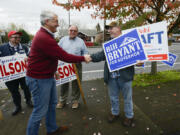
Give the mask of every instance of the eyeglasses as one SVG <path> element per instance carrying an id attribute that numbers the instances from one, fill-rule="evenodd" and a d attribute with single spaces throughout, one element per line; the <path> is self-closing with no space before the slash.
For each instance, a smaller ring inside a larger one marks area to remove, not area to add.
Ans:
<path id="1" fill-rule="evenodd" d="M 14 38 L 17 39 L 22 37 L 17 36 L 13 36 L 10 38 Z"/>
<path id="2" fill-rule="evenodd" d="M 77 30 L 70 30 L 70 32 L 77 32 Z"/>

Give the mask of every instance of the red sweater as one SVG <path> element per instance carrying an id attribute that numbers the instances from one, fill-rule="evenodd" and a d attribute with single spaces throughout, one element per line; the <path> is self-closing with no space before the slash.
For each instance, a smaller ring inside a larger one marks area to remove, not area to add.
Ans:
<path id="1" fill-rule="evenodd" d="M 70 63 L 78 63 L 84 61 L 84 56 L 78 56 L 69 54 L 60 47 L 59 47 L 57 43 L 51 34 L 47 32 L 44 28 L 40 28 L 40 29 L 36 34 L 32 42 L 32 44 L 29 56 L 28 58 L 27 75 L 33 78 L 43 79 L 44 78 L 52 78 L 57 69 L 58 61 L 59 60 L 64 61 Z"/>

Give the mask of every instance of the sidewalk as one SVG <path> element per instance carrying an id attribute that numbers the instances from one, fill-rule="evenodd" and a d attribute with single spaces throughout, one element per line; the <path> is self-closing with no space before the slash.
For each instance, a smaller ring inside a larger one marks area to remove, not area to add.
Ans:
<path id="1" fill-rule="evenodd" d="M 135 87 L 133 91 L 134 91 L 134 107 L 136 124 L 136 128 L 131 128 L 123 127 L 120 122 L 124 116 L 123 113 L 123 104 L 121 99 L 121 116 L 120 120 L 112 124 L 107 123 L 107 117 L 110 111 L 109 98 L 107 94 L 107 88 L 104 84 L 102 79 L 98 80 L 90 81 L 85 81 L 82 83 L 83 91 L 84 91 L 87 104 L 86 108 L 81 99 L 80 102 L 81 104 L 79 109 L 75 110 L 71 110 L 71 103 L 67 104 L 67 105 L 63 110 L 57 109 L 57 124 L 68 125 L 70 128 L 70 130 L 62 135 L 158 135 L 162 134 L 171 135 L 179 135 L 178 132 L 180 132 L 180 99 L 180 80 L 176 82 L 171 82 L 163 84 L 157 86 L 141 87 Z M 29 116 L 32 110 L 26 107 L 26 106 L 23 102 L 23 109 L 22 113 L 16 116 L 12 117 L 11 113 L 13 106 L 10 95 L 8 91 L 0 91 L 0 109 L 3 109 L 4 120 L 0 121 L 0 135 L 25 135 L 26 127 Z M 39 135 L 45 135 L 46 133 L 44 122 L 43 119 L 40 129 Z"/>

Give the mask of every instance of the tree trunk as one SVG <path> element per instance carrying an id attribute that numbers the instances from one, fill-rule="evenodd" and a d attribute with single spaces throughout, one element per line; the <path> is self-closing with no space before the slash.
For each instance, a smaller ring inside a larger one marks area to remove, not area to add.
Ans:
<path id="1" fill-rule="evenodd" d="M 104 26 L 103 37 L 103 41 L 104 43 L 107 39 L 106 38 L 106 28 L 105 30 L 106 22 L 106 18 L 104 18 Z"/>
<path id="2" fill-rule="evenodd" d="M 151 74 L 154 74 L 152 75 L 157 74 L 157 62 L 151 62 Z"/>

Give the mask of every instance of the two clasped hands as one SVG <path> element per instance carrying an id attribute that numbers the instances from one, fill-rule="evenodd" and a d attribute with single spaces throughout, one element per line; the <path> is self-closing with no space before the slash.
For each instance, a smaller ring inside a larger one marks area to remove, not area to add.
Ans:
<path id="1" fill-rule="evenodd" d="M 85 54 L 87 55 L 84 55 L 85 59 L 85 62 L 88 63 L 92 61 L 92 59 L 90 55 L 89 54 Z M 145 63 L 143 61 L 137 61 L 136 66 L 141 66 Z"/>
<path id="2" fill-rule="evenodd" d="M 91 62 L 92 60 L 91 56 L 89 54 L 85 54 L 87 55 L 84 55 L 85 61 L 87 63 Z"/>

